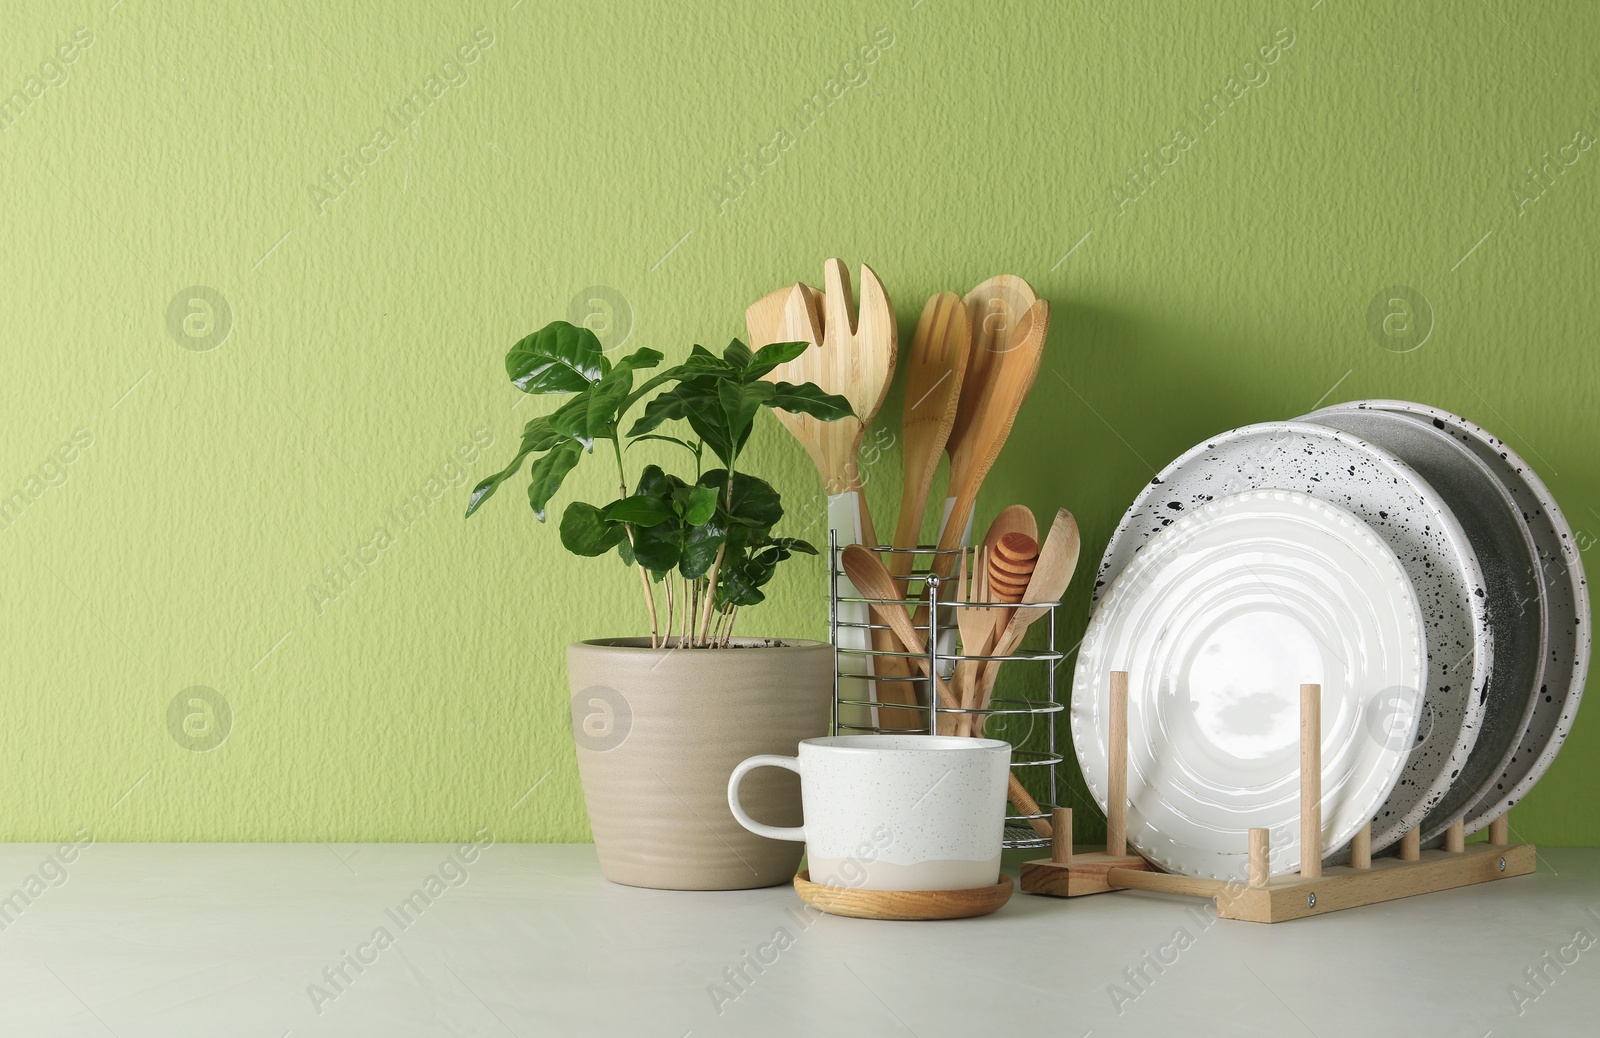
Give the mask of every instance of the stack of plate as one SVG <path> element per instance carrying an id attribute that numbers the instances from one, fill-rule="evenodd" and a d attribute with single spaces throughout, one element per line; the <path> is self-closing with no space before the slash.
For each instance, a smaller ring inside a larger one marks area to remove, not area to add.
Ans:
<path id="1" fill-rule="evenodd" d="M 1527 793 L 1547 769 L 1569 731 L 1583 688 L 1589 657 L 1589 605 L 1583 569 L 1570 529 L 1544 484 L 1508 446 L 1474 424 L 1433 407 L 1397 401 L 1367 401 L 1328 408 L 1300 419 L 1238 428 L 1198 445 L 1169 465 L 1140 494 L 1111 538 L 1100 567 L 1090 625 L 1079 652 L 1070 711 L 1074 743 L 1086 782 L 1103 809 L 1106 801 L 1109 672 L 1129 671 L 1128 839 L 1138 851 L 1172 873 L 1244 880 L 1248 829 L 1270 829 L 1274 873 L 1299 868 L 1299 684 L 1322 685 L 1323 831 L 1319 857 L 1337 862 L 1360 827 L 1371 823 L 1374 853 L 1416 828 L 1429 841 L 1461 819 L 1470 833 L 1484 827 Z"/>

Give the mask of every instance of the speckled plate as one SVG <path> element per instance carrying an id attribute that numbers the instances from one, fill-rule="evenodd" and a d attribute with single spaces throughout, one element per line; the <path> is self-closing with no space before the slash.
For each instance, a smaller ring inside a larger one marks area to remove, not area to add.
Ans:
<path id="1" fill-rule="evenodd" d="M 1421 709 L 1425 655 L 1417 598 L 1395 552 L 1352 513 L 1297 491 L 1265 490 L 1234 494 L 1189 511 L 1153 539 L 1119 575 L 1093 615 L 1076 663 L 1070 716 L 1075 749 L 1087 784 L 1103 808 L 1107 801 L 1108 687 L 1112 670 L 1128 671 L 1128 837 L 1134 848 L 1171 873 L 1243 881 L 1248 872 L 1248 830 L 1258 827 L 1270 830 L 1274 873 L 1299 868 L 1300 685 L 1321 685 L 1323 829 L 1317 860 L 1343 847 L 1389 796 L 1409 758 Z"/>
<path id="2" fill-rule="evenodd" d="M 1397 554 L 1421 605 L 1428 660 L 1418 744 L 1413 748 L 1400 781 L 1373 819 L 1373 850 L 1382 850 L 1419 823 L 1444 796 L 1469 757 L 1478 734 L 1494 654 L 1481 568 L 1462 528 L 1438 493 L 1419 475 L 1390 452 L 1342 431 L 1306 422 L 1274 422 L 1233 429 L 1201 443 L 1167 466 L 1139 495 L 1112 536 L 1101 562 L 1095 599 L 1154 536 L 1184 513 L 1217 498 L 1251 489 L 1274 488 L 1300 491 L 1347 509 L 1365 521 Z"/>
<path id="3" fill-rule="evenodd" d="M 1531 719 L 1544 668 L 1544 608 L 1532 537 L 1507 489 L 1471 447 L 1436 428 L 1431 420 L 1406 412 L 1341 405 L 1306 416 L 1305 420 L 1348 431 L 1389 450 L 1417 470 L 1443 497 L 1471 541 L 1484 574 L 1489 621 L 1495 633 L 1494 657 L 1478 739 L 1459 777 L 1423 821 L 1421 839 L 1430 841 L 1467 813 L 1472 806 L 1490 794 L 1512 760 Z"/>
<path id="4" fill-rule="evenodd" d="M 1551 493 L 1527 462 L 1497 437 L 1468 420 L 1441 409 L 1404 401 L 1372 400 L 1344 406 L 1404 412 L 1425 418 L 1436 430 L 1469 447 L 1490 467 L 1510 494 L 1535 545 L 1544 623 L 1543 677 L 1536 692 L 1532 717 L 1506 768 L 1486 795 L 1470 808 L 1465 817 L 1467 832 L 1477 832 L 1524 797 L 1549 767 L 1568 734 L 1580 702 L 1591 659 L 1591 612 L 1584 568 L 1571 529 Z"/>

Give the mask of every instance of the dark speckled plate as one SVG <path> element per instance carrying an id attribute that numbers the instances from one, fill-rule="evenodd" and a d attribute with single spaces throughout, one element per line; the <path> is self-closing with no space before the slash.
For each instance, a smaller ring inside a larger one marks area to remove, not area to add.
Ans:
<path id="1" fill-rule="evenodd" d="M 1373 821 L 1373 850 L 1391 846 L 1440 802 L 1468 760 L 1478 735 L 1494 653 L 1481 566 L 1465 533 L 1439 494 L 1414 470 L 1390 452 L 1343 431 L 1305 422 L 1279 422 L 1243 427 L 1213 437 L 1172 462 L 1139 495 L 1112 536 L 1102 561 L 1094 594 L 1096 604 L 1108 585 L 1148 541 L 1185 511 L 1221 497 L 1253 489 L 1296 490 L 1339 506 L 1359 516 L 1394 550 L 1413 585 L 1421 610 L 1429 657 L 1422 722 L 1402 778 Z"/>
<path id="2" fill-rule="evenodd" d="M 1470 446 L 1444 433 L 1428 419 L 1414 414 L 1345 404 L 1306 416 L 1305 420 L 1343 429 L 1389 450 L 1417 470 L 1444 498 L 1470 539 L 1484 573 L 1489 619 L 1497 640 L 1479 737 L 1461 775 L 1422 823 L 1422 840 L 1435 838 L 1491 792 L 1511 762 L 1531 719 L 1544 668 L 1544 610 L 1532 538 L 1505 486 Z"/>
<path id="3" fill-rule="evenodd" d="M 1547 487 L 1523 458 L 1492 434 L 1468 420 L 1443 410 L 1405 401 L 1371 400 L 1342 406 L 1403 412 L 1423 417 L 1438 432 L 1470 448 L 1493 471 L 1512 498 L 1535 546 L 1544 626 L 1543 674 L 1534 697 L 1532 717 L 1504 772 L 1465 815 L 1467 832 L 1479 831 L 1525 796 L 1550 766 L 1570 729 L 1582 696 L 1591 657 L 1591 613 L 1584 568 L 1570 527 Z"/>

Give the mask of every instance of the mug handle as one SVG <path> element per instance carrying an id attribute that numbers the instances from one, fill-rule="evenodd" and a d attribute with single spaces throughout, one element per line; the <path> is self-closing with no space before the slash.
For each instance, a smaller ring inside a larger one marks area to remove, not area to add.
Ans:
<path id="1" fill-rule="evenodd" d="M 739 801 L 739 785 L 746 774 L 759 767 L 780 767 L 800 775 L 800 765 L 797 758 L 768 754 L 763 754 L 750 757 L 738 764 L 731 774 L 728 784 L 728 801 L 731 812 L 740 825 L 758 835 L 771 839 L 804 842 L 806 838 L 803 826 L 789 827 L 776 827 L 757 822 L 744 811 Z"/>

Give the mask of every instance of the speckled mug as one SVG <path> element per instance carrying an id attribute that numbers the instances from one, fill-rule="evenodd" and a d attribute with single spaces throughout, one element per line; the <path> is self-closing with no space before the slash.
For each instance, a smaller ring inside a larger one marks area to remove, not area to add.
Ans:
<path id="1" fill-rule="evenodd" d="M 860 735 L 808 739 L 800 742 L 798 757 L 763 754 L 744 759 L 732 772 L 728 786 L 729 807 L 736 820 L 751 832 L 773 839 L 806 842 L 810 879 L 825 885 L 873 890 L 946 890 L 985 887 L 998 882 L 1011 747 L 1001 740 L 915 735 Z M 747 773 L 759 767 L 782 767 L 800 775 L 804 826 L 774 827 L 755 821 L 740 807 L 739 784 Z"/>

